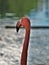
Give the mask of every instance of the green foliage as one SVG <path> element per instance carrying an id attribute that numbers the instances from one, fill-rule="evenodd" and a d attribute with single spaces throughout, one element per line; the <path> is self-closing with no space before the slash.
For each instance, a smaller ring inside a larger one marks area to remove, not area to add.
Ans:
<path id="1" fill-rule="evenodd" d="M 14 13 L 16 13 L 16 16 L 22 16 L 27 13 L 32 9 L 35 8 L 36 10 L 37 6 L 37 0 L 0 0 L 0 13 L 3 14 L 7 12 Z"/>
<path id="2" fill-rule="evenodd" d="M 9 11 L 8 10 L 8 7 L 7 0 L 0 0 L 0 13 L 2 16 L 3 17 L 5 12 Z"/>

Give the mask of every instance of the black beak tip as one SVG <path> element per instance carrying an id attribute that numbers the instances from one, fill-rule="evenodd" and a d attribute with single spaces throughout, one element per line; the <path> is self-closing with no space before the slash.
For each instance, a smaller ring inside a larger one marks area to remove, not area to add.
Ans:
<path id="1" fill-rule="evenodd" d="M 19 30 L 19 28 L 17 26 L 16 29 L 17 33 Z"/>

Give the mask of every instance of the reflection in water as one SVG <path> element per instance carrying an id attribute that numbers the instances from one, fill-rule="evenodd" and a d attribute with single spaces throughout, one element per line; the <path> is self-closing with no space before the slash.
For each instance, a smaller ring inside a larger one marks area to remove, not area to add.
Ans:
<path id="1" fill-rule="evenodd" d="M 33 64 L 34 65 L 42 63 L 41 64 L 44 63 L 42 64 L 49 65 L 49 61 L 48 63 L 49 59 L 49 35 L 48 37 L 49 30 L 42 30 L 44 29 L 40 30 L 41 29 L 37 30 L 31 30 L 31 36 L 30 41 L 29 52 L 28 65 L 32 65 Z"/>
<path id="2" fill-rule="evenodd" d="M 22 29 L 18 31 L 20 32 L 18 34 L 15 29 L 8 29 L 0 28 L 0 32 L 1 30 L 0 35 L 1 33 L 0 38 L 1 38 L 0 41 L 0 65 L 4 65 L 2 64 L 7 65 L 19 65 L 20 63 L 20 59 L 22 48 L 22 44 L 24 39 L 25 29 L 23 32 Z M 39 30 L 41 29 L 36 30 L 32 30 L 31 28 L 30 41 L 29 46 L 29 50 L 28 54 L 29 52 L 28 57 L 28 65 L 35 65 L 39 63 L 43 63 L 44 64 L 49 65 L 49 30 L 47 29 L 48 30 L 44 29 L 46 30 L 43 29 Z M 4 32 L 4 33 L 3 34 L 3 32 Z"/>
<path id="3" fill-rule="evenodd" d="M 21 48 L 22 42 L 21 38 L 22 40 L 23 38 L 23 34 L 22 36 L 23 31 L 20 36 L 20 33 L 16 33 L 15 29 L 13 30 L 12 28 L 11 30 L 9 29 L 7 30 L 3 28 L 0 28 L 0 32 L 1 30 L 0 35 L 1 33 L 0 38 L 1 38 L 0 41 L 0 65 L 19 65 L 20 58 L 21 50 L 22 46 Z M 20 30 L 20 32 L 21 32 L 21 31 Z M 3 32 L 4 32 L 4 33 L 3 34 Z M 21 44 L 20 45 L 20 43 L 21 43 Z"/>

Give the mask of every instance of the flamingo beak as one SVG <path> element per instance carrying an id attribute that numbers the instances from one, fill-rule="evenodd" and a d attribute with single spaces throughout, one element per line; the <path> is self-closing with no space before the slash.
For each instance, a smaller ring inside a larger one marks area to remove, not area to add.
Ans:
<path id="1" fill-rule="evenodd" d="M 16 29 L 17 33 L 19 30 L 19 28 L 17 26 Z"/>
<path id="2" fill-rule="evenodd" d="M 19 22 L 17 22 L 16 27 L 16 31 L 18 32 L 21 25 L 21 23 Z"/>

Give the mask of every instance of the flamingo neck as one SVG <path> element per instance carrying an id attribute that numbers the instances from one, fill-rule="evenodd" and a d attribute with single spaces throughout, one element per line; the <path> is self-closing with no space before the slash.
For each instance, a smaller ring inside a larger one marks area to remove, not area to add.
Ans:
<path id="1" fill-rule="evenodd" d="M 30 32 L 30 28 L 26 29 L 26 31 L 25 38 L 22 51 L 21 60 L 21 64 L 19 65 L 27 65 L 27 56 L 28 50 L 29 40 Z"/>

